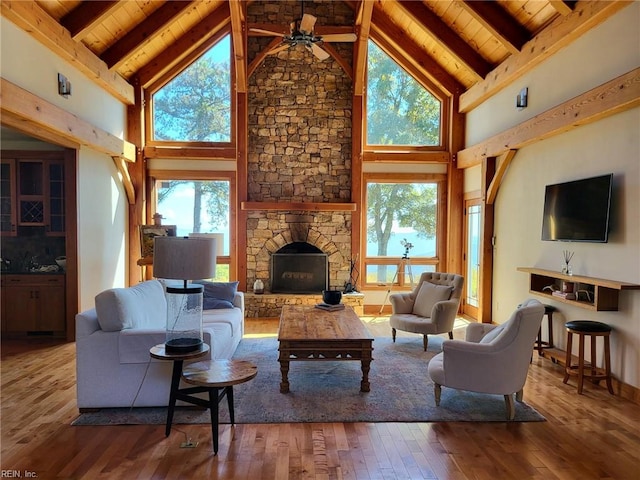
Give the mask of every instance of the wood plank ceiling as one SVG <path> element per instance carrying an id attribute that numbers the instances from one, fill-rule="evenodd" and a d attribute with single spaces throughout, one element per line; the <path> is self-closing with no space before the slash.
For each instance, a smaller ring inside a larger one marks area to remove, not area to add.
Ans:
<path id="1" fill-rule="evenodd" d="M 525 0 L 469 1 L 463 0 L 368 0 L 344 2 L 354 14 L 333 19 L 331 26 L 318 23 L 316 34 L 351 31 L 361 36 L 355 50 L 366 47 L 364 40 L 369 35 L 388 51 L 419 69 L 438 86 L 451 93 L 462 93 L 485 79 L 489 73 L 511 56 L 520 52 L 523 46 L 559 17 L 570 15 L 577 5 L 574 1 Z M 145 87 L 171 73 L 176 66 L 201 54 L 221 34 L 231 29 L 237 58 L 244 41 L 244 33 L 255 27 L 287 33 L 290 19 L 282 12 L 296 10 L 302 6 L 298 0 L 251 1 L 244 5 L 242 0 L 153 1 L 145 0 L 90 1 L 37 0 L 36 4 L 67 31 L 74 42 L 80 42 L 104 62 L 108 69 L 130 82 L 139 82 Z M 245 14 L 257 4 L 261 4 L 261 11 L 269 12 L 260 24 L 246 23 Z M 304 0 L 304 13 L 312 13 L 330 0 Z M 353 67 L 356 77 L 363 75 L 363 67 L 355 62 Z M 354 86 L 362 85 L 362 78 L 354 78 Z M 246 78 L 240 78 L 239 85 L 246 84 Z M 244 66 L 239 71 L 249 75 Z"/>

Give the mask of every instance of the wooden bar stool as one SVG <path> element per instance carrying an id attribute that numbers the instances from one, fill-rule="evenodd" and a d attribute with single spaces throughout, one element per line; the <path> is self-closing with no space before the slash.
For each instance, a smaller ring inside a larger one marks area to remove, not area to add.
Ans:
<path id="1" fill-rule="evenodd" d="M 537 338 L 535 342 L 534 347 L 538 352 L 538 356 L 542 356 L 543 349 L 552 348 L 554 347 L 553 338 L 553 326 L 552 322 L 553 318 L 553 312 L 557 311 L 556 307 L 549 305 L 544 305 L 548 323 L 548 341 L 542 341 L 542 327 L 540 327 Z"/>
<path id="2" fill-rule="evenodd" d="M 570 321 L 565 324 L 567 331 L 567 343 L 564 384 L 566 384 L 571 375 L 577 375 L 578 379 L 578 394 L 582 394 L 584 378 L 590 378 L 594 383 L 598 384 L 600 380 L 605 379 L 609 393 L 614 394 L 611 381 L 610 352 L 610 346 L 609 339 L 612 328 L 608 325 L 600 322 L 590 321 L 579 321 Z M 604 337 L 604 369 L 598 369 L 596 366 L 596 341 L 597 337 Z M 577 334 L 579 337 L 578 365 L 572 365 L 572 340 L 573 334 Z M 590 337 L 591 351 L 591 361 L 589 365 L 585 366 L 584 355 L 586 335 Z"/>

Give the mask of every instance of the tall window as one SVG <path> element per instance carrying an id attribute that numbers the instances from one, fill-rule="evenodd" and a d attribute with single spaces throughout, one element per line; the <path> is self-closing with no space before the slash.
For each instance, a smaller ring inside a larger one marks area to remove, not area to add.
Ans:
<path id="1" fill-rule="evenodd" d="M 202 142 L 231 142 L 231 81 L 230 58 L 230 42 L 228 34 L 206 53 L 158 91 L 152 95 L 153 113 L 153 139 L 161 141 Z"/>
<path id="2" fill-rule="evenodd" d="M 394 181 L 372 179 L 366 180 L 366 207 L 367 211 L 366 232 L 366 282 L 368 286 L 393 284 L 409 286 L 412 282 L 416 282 L 423 271 L 436 271 L 439 261 L 440 238 L 438 234 L 442 188 L 440 180 L 428 180 L 402 179 Z"/>
<path id="3" fill-rule="evenodd" d="M 156 186 L 157 198 L 155 210 L 163 216 L 163 224 L 177 226 L 177 236 L 187 236 L 193 234 L 209 234 L 215 237 L 217 241 L 217 260 L 216 279 L 222 281 L 229 281 L 230 229 L 230 181 L 226 179 L 222 180 L 157 180 Z"/>
<path id="4" fill-rule="evenodd" d="M 366 120 L 366 144 L 373 145 L 437 146 L 442 143 L 441 134 L 441 102 L 408 74 L 373 42 L 369 41 L 368 50 Z"/>

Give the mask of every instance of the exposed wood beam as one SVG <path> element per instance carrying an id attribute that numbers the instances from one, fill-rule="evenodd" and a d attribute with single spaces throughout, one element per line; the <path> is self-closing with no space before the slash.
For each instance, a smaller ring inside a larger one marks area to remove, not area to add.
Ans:
<path id="1" fill-rule="evenodd" d="M 128 200 L 128 204 L 135 204 L 135 190 L 130 176 L 127 167 L 126 161 L 124 158 L 117 156 L 112 157 L 118 171 L 122 177 L 123 186 Z"/>
<path id="2" fill-rule="evenodd" d="M 458 168 L 466 168 L 480 164 L 485 157 L 498 156 L 511 149 L 518 149 L 533 143 L 570 130 L 620 112 L 640 105 L 640 67 L 569 100 L 509 129 L 473 146 L 458 152 Z"/>
<path id="3" fill-rule="evenodd" d="M 0 115 L 0 121 L 3 126 L 11 127 L 34 138 L 50 143 L 73 149 L 79 149 L 80 145 L 77 141 L 73 141 L 69 139 L 60 137 L 57 133 L 48 130 L 39 125 L 34 123 L 29 119 L 12 113 L 6 110 L 2 109 Z"/>
<path id="4" fill-rule="evenodd" d="M 453 30 L 447 25 L 434 13 L 426 6 L 422 2 L 402 0 L 398 2 L 400 6 L 415 22 L 433 35 L 440 45 L 464 64 L 481 80 L 492 70 L 493 66 L 488 62 L 475 50 L 471 47 Z"/>
<path id="5" fill-rule="evenodd" d="M 31 123 L 74 144 L 85 146 L 111 156 L 122 157 L 129 161 L 135 161 L 135 146 L 89 123 L 53 104 L 4 79 L 1 79 L 0 87 L 0 102 L 2 117 L 7 113 L 14 117 L 22 118 Z"/>
<path id="6" fill-rule="evenodd" d="M 152 13 L 142 22 L 122 37 L 101 54 L 101 57 L 107 64 L 111 68 L 117 67 L 128 59 L 138 49 L 142 46 L 147 44 L 162 33 L 183 11 L 193 6 L 192 2 L 182 1 L 174 1 L 166 3 Z"/>
<path id="7" fill-rule="evenodd" d="M 272 49 L 281 44 L 282 42 L 280 37 L 276 37 L 263 49 L 257 54 L 249 65 L 247 69 L 247 78 L 251 77 L 256 70 L 262 63 Z"/>
<path id="8" fill-rule="evenodd" d="M 483 205 L 481 209 L 480 248 L 480 278 L 479 282 L 481 286 L 479 293 L 478 318 L 482 323 L 492 323 L 492 300 L 494 244 L 493 243 L 495 216 L 494 213 L 494 205 L 487 202 L 487 193 L 491 182 L 494 177 L 496 169 L 496 157 L 488 157 L 482 162 L 481 185 Z"/>
<path id="9" fill-rule="evenodd" d="M 449 152 L 439 151 L 417 152 L 394 152 L 372 151 L 364 151 L 362 154 L 364 162 L 386 162 L 409 163 L 448 163 L 450 160 L 450 156 Z"/>
<path id="10" fill-rule="evenodd" d="M 63 26 L 70 32 L 72 38 L 77 41 L 81 40 L 94 28 L 98 25 L 115 10 L 121 6 L 120 2 L 116 1 L 108 1 L 97 0 L 89 2 L 82 2 L 61 18 L 60 23 Z"/>
<path id="11" fill-rule="evenodd" d="M 512 149 L 497 158 L 497 167 L 493 178 L 488 188 L 486 196 L 486 204 L 494 204 L 499 187 L 509 166 L 518 150 Z"/>
<path id="12" fill-rule="evenodd" d="M 4 17 L 29 34 L 53 53 L 71 64 L 106 91 L 128 105 L 133 104 L 133 87 L 117 73 L 109 70 L 106 64 L 81 43 L 73 40 L 70 33 L 44 11 L 36 2 L 28 1 L 3 0 L 0 4 L 0 11 Z"/>
<path id="13" fill-rule="evenodd" d="M 357 41 L 354 46 L 353 65 L 354 95 L 364 95 L 365 81 L 364 83 L 367 61 L 368 43 L 371 25 L 371 21 L 374 3 L 370 1 L 362 1 L 356 15 L 355 27 L 356 26 Z"/>
<path id="14" fill-rule="evenodd" d="M 410 66 L 413 71 L 421 71 L 420 78 L 428 79 L 427 85 L 436 85 L 437 90 L 445 92 L 449 95 L 459 92 L 464 91 L 464 86 L 460 83 L 445 70 L 417 44 L 409 37 L 406 32 L 398 27 L 385 15 L 374 9 L 372 16 L 372 23 L 370 37 L 389 54 L 396 52 L 392 56 L 398 63 L 408 70 Z"/>
<path id="15" fill-rule="evenodd" d="M 568 2 L 561 0 L 550 0 L 549 3 L 559 14 L 565 16 L 570 14 L 573 10 L 572 5 L 570 4 L 574 4 L 577 2 Z"/>
<path id="16" fill-rule="evenodd" d="M 518 53 L 522 47 L 531 37 L 527 29 L 518 24 L 497 2 L 484 2 L 464 0 L 459 3 L 470 15 L 480 23 L 506 48 L 512 53 Z"/>
<path id="17" fill-rule="evenodd" d="M 246 3 L 239 0 L 229 0 L 230 15 L 231 21 L 231 31 L 235 69 L 236 85 L 236 89 L 238 93 L 245 93 L 247 90 L 247 74 L 246 43 L 246 19 L 244 10 Z"/>
<path id="18" fill-rule="evenodd" d="M 331 55 L 341 67 L 350 79 L 353 80 L 353 71 L 350 63 L 345 59 L 344 59 L 331 43 L 325 43 L 321 46 L 325 51 Z"/>
<path id="19" fill-rule="evenodd" d="M 611 2 L 610 1 L 581 1 L 576 4 L 576 8 L 571 14 L 557 19 L 538 35 L 523 46 L 520 53 L 510 56 L 488 75 L 486 79 L 474 85 L 461 95 L 460 104 L 460 112 L 467 112 L 494 95 L 564 47 L 569 44 L 625 7 L 633 3 L 621 1 Z"/>
<path id="20" fill-rule="evenodd" d="M 146 146 L 144 149 L 144 157 L 150 159 L 156 158 L 171 159 L 203 159 L 208 160 L 212 159 L 225 160 L 236 160 L 236 149 L 233 147 L 178 147 L 156 146 Z"/>
<path id="21" fill-rule="evenodd" d="M 185 58 L 189 55 L 201 45 L 224 28 L 230 23 L 230 14 L 228 2 L 223 2 L 219 7 L 191 29 L 145 65 L 138 72 L 138 76 L 143 87 L 146 88 L 175 66 L 183 62 Z"/>

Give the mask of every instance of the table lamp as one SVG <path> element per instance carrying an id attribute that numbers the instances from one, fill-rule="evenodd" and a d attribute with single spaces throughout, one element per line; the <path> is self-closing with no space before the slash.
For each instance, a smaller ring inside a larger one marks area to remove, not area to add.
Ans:
<path id="1" fill-rule="evenodd" d="M 155 277 L 170 280 L 182 280 L 182 285 L 171 285 L 166 287 L 167 311 L 166 336 L 165 347 L 167 353 L 181 354 L 199 350 L 203 343 L 202 323 L 203 291 L 203 285 L 187 283 L 191 280 L 198 280 L 211 278 L 215 276 L 216 266 L 216 242 L 213 238 L 167 237 L 155 237 L 154 242 L 153 271 Z"/>

